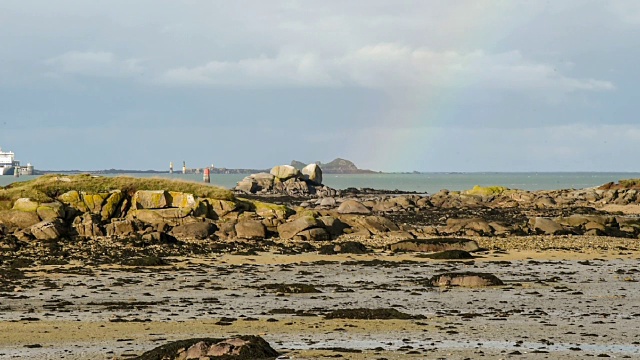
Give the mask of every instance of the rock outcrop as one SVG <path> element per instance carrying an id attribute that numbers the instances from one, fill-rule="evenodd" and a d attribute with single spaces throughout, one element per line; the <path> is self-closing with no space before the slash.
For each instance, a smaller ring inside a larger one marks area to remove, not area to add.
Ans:
<path id="1" fill-rule="evenodd" d="M 640 238 L 640 211 L 636 214 L 605 212 L 607 206 L 640 208 L 638 197 L 635 189 L 597 189 L 538 191 L 534 192 L 494 187 L 486 188 L 478 187 L 462 192 L 444 190 L 432 195 L 383 192 L 368 189 L 329 193 L 335 190 L 311 183 L 319 174 L 313 165 L 303 172 L 292 171 L 288 165 L 267 173 L 253 174 L 239 183 L 251 191 L 252 197 L 237 189 L 236 193 L 198 184 L 160 181 L 163 188 L 158 188 L 155 180 L 118 180 L 83 176 L 62 178 L 45 176 L 36 180 L 38 187 L 29 187 L 29 181 L 3 191 L 0 201 L 0 236 L 12 236 L 22 242 L 45 241 L 60 239 L 124 239 L 145 244 L 215 241 L 232 241 L 256 242 L 271 238 L 297 242 L 370 240 L 393 251 L 437 252 L 455 250 L 472 252 L 478 250 L 478 243 L 465 237 L 560 235 L 598 235 L 631 238 Z M 103 185 L 111 181 L 120 182 L 118 187 Z M 321 197 L 320 191 L 326 191 L 329 196 Z M 39 189 L 49 189 L 47 194 Z M 261 194 L 269 195 L 259 200 Z"/>
<path id="2" fill-rule="evenodd" d="M 269 173 L 262 173 L 252 174 L 246 177 L 238 183 L 234 189 L 238 194 L 256 194 L 265 195 L 269 194 L 293 196 L 297 197 L 306 196 L 327 197 L 339 195 L 338 191 L 322 185 L 322 169 L 317 164 L 310 164 L 302 169 L 302 172 L 291 165 L 281 165 L 273 167 Z"/>
<path id="3" fill-rule="evenodd" d="M 208 359 L 247 360 L 251 359 L 260 360 L 265 360 L 274 359 L 280 355 L 262 338 L 258 336 L 251 335 L 247 336 L 238 336 L 226 339 L 204 338 L 199 338 L 177 341 L 166 344 L 146 352 L 139 356 L 134 358 L 136 360 L 174 360 L 197 359 Z"/>
<path id="4" fill-rule="evenodd" d="M 305 179 L 316 185 L 321 185 L 323 180 L 322 175 L 322 171 L 319 165 L 315 164 L 309 164 L 302 169 L 301 173 L 304 179 Z"/>

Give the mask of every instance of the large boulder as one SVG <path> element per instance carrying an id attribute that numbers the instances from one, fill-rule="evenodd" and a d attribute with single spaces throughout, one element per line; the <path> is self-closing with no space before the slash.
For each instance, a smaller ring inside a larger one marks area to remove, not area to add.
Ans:
<path id="1" fill-rule="evenodd" d="M 533 230 L 539 233 L 543 233 L 549 235 L 562 234 L 565 230 L 562 225 L 550 219 L 540 217 L 536 217 L 529 220 L 530 225 Z"/>
<path id="2" fill-rule="evenodd" d="M 295 167 L 288 165 L 278 165 L 280 166 L 276 166 L 271 169 L 270 174 L 282 181 L 292 178 L 300 176 L 300 171 L 295 168 Z"/>
<path id="3" fill-rule="evenodd" d="M 39 203 L 28 198 L 20 198 L 15 201 L 12 210 L 27 212 L 36 212 L 36 211 L 40 204 Z"/>
<path id="4" fill-rule="evenodd" d="M 320 200 L 319 206 L 325 208 L 332 208 L 336 206 L 336 202 L 335 198 L 331 197 L 325 197 Z"/>
<path id="5" fill-rule="evenodd" d="M 182 240 L 187 239 L 194 239 L 201 240 L 206 239 L 212 234 L 216 231 L 216 227 L 210 220 L 205 221 L 201 221 L 189 223 L 182 225 L 175 226 L 171 231 L 171 235 L 177 238 Z"/>
<path id="6" fill-rule="evenodd" d="M 286 194 L 292 196 L 298 196 L 303 195 L 303 196 L 315 194 L 316 190 L 314 186 L 311 185 L 307 182 L 296 177 L 273 184 L 274 186 L 274 191 L 277 193 Z"/>
<path id="7" fill-rule="evenodd" d="M 186 221 L 190 216 L 192 212 L 192 209 L 184 208 L 168 208 L 164 209 L 143 209 L 133 210 L 128 212 L 127 218 L 132 219 L 136 219 L 144 223 L 155 225 L 165 223 L 171 226 L 177 226 L 191 221 Z"/>
<path id="8" fill-rule="evenodd" d="M 180 192 L 169 191 L 168 193 L 167 202 L 169 207 L 189 208 L 193 208 L 197 205 L 196 200 L 193 194 Z"/>
<path id="9" fill-rule="evenodd" d="M 250 200 L 250 205 L 253 209 L 257 215 L 263 218 L 270 218 L 285 219 L 294 213 L 294 211 L 284 205 L 281 205 L 254 200 Z"/>
<path id="10" fill-rule="evenodd" d="M 355 200 L 350 199 L 341 203 L 337 210 L 338 213 L 343 214 L 369 214 L 372 212 L 368 208 L 361 203 Z"/>
<path id="11" fill-rule="evenodd" d="M 136 228 L 133 221 L 128 219 L 118 218 L 112 218 L 110 224 L 105 225 L 105 228 L 107 236 L 114 236 L 118 237 L 131 236 L 136 232 Z"/>
<path id="12" fill-rule="evenodd" d="M 322 175 L 322 171 L 319 165 L 315 164 L 309 164 L 303 168 L 301 172 L 303 176 L 303 178 L 310 181 L 315 184 L 320 185 L 322 184 L 323 179 Z"/>
<path id="13" fill-rule="evenodd" d="M 344 229 L 348 228 L 349 226 L 338 219 L 331 216 L 323 216 L 318 219 L 323 223 L 324 227 L 331 236 L 337 237 L 343 234 Z"/>
<path id="14" fill-rule="evenodd" d="M 153 191 L 149 190 L 140 190 L 135 193 L 132 201 L 134 209 L 159 209 L 166 208 L 170 204 L 169 195 L 168 191 L 162 190 Z"/>
<path id="15" fill-rule="evenodd" d="M 117 214 L 120 205 L 125 197 L 123 193 L 119 190 L 111 192 L 109 196 L 106 200 L 100 212 L 102 220 L 107 220 L 111 218 Z"/>
<path id="16" fill-rule="evenodd" d="M 258 336 L 251 335 L 249 336 L 238 336 L 226 339 L 200 338 L 191 339 L 172 342 L 148 351 L 132 360 L 174 360 L 197 359 L 220 359 L 235 360 L 250 359 L 261 360 L 274 359 L 280 355 L 265 340 Z"/>
<path id="17" fill-rule="evenodd" d="M 296 235 L 301 232 L 305 230 L 322 226 L 322 223 L 312 216 L 302 216 L 294 220 L 281 224 L 277 228 L 280 237 L 284 239 L 292 239 Z"/>
<path id="18" fill-rule="evenodd" d="M 55 201 L 53 202 L 40 204 L 37 209 L 36 212 L 40 219 L 44 221 L 51 221 L 59 218 L 63 218 L 65 216 L 65 212 L 63 204 L 59 202 Z"/>
<path id="19" fill-rule="evenodd" d="M 562 225 L 573 227 L 580 227 L 592 222 L 600 224 L 604 226 L 609 226 L 616 223 L 615 217 L 611 216 L 589 215 L 577 214 L 573 214 L 568 217 L 560 217 L 555 219 L 554 221 Z"/>
<path id="20" fill-rule="evenodd" d="M 100 214 L 104 200 L 109 197 L 109 193 L 91 194 L 86 193 L 82 192 L 81 195 L 83 201 L 88 211 L 94 214 Z"/>
<path id="21" fill-rule="evenodd" d="M 35 211 L 33 212 L 28 212 L 16 210 L 2 210 L 0 213 L 0 224 L 2 224 L 8 228 L 26 229 L 36 224 L 41 221 L 41 220 Z"/>
<path id="22" fill-rule="evenodd" d="M 67 205 L 81 212 L 85 212 L 89 211 L 87 206 L 84 202 L 81 195 L 78 191 L 72 190 L 62 194 L 58 198 L 58 200 Z"/>
<path id="23" fill-rule="evenodd" d="M 366 216 L 356 220 L 357 225 L 367 230 L 372 234 L 377 235 L 392 231 L 398 231 L 400 230 L 398 226 L 390 220 L 384 217 L 380 216 Z"/>
<path id="24" fill-rule="evenodd" d="M 104 233 L 100 225 L 100 217 L 97 215 L 89 213 L 85 213 L 80 216 L 76 217 L 73 222 L 73 226 L 80 237 L 90 238 L 98 236 L 104 236 Z"/>
<path id="25" fill-rule="evenodd" d="M 238 204 L 236 202 L 224 200 L 212 199 L 207 198 L 206 200 L 211 207 L 214 214 L 218 217 L 222 217 L 234 211 L 238 208 Z"/>
<path id="26" fill-rule="evenodd" d="M 487 221 L 481 218 L 471 218 L 463 219 L 453 218 L 449 218 L 446 222 L 447 225 L 446 232 L 453 234 L 460 232 L 464 230 L 470 230 L 478 234 L 483 235 L 489 235 L 492 233 L 492 229 Z"/>
<path id="27" fill-rule="evenodd" d="M 294 238 L 299 240 L 306 241 L 322 241 L 331 239 L 331 235 L 323 228 L 311 228 L 311 229 L 300 231 Z"/>
<path id="28" fill-rule="evenodd" d="M 63 233 L 63 225 L 59 219 L 54 221 L 43 221 L 32 226 L 31 225 L 30 232 L 35 238 L 39 240 L 54 240 L 59 238 Z"/>
<path id="29" fill-rule="evenodd" d="M 250 178 L 255 182 L 256 186 L 256 191 L 270 191 L 273 187 L 275 179 L 275 176 L 269 173 L 259 173 L 250 175 Z"/>
<path id="30" fill-rule="evenodd" d="M 244 178 L 244 179 L 237 183 L 236 187 L 234 188 L 236 191 L 240 191 L 246 193 L 254 193 L 257 191 L 258 187 L 257 183 L 254 179 L 249 176 Z"/>
<path id="31" fill-rule="evenodd" d="M 239 222 L 235 225 L 236 237 L 244 239 L 264 239 L 266 236 L 266 231 L 265 227 L 263 223 L 257 220 L 248 220 Z"/>

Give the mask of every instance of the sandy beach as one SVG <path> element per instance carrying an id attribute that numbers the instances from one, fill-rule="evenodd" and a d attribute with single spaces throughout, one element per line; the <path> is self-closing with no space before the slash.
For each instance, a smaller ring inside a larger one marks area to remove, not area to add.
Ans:
<path id="1" fill-rule="evenodd" d="M 10 359 L 127 359 L 172 340 L 209 336 L 222 337 L 240 334 L 258 334 L 289 359 L 318 359 L 338 357 L 347 359 L 508 358 L 524 355 L 528 358 L 559 358 L 582 359 L 588 356 L 634 358 L 640 356 L 640 328 L 638 324 L 640 297 L 640 271 L 637 266 L 640 255 L 634 240 L 609 238 L 590 239 L 593 244 L 609 244 L 606 249 L 601 246 L 586 246 L 580 251 L 542 249 L 530 244 L 519 248 L 517 239 L 484 239 L 483 247 L 511 242 L 512 246 L 478 252 L 473 260 L 441 261 L 422 258 L 412 254 L 396 254 L 380 249 L 365 255 L 337 255 L 260 253 L 252 256 L 229 255 L 169 258 L 170 265 L 157 267 L 91 266 L 76 264 L 23 268 L 24 277 L 13 281 L 14 290 L 0 297 L 0 357 Z M 436 274 L 454 271 L 470 271 L 494 274 L 504 282 L 503 286 L 475 288 L 426 286 L 428 279 Z M 327 318 L 334 309 L 396 309 L 414 319 L 362 320 Z M 538 243 L 563 245 L 564 237 L 542 237 Z"/>

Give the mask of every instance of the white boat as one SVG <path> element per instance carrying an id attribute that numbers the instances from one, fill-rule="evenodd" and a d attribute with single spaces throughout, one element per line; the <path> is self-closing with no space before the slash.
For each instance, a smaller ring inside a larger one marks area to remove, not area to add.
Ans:
<path id="1" fill-rule="evenodd" d="M 0 147 L 0 175 L 13 175 L 15 170 L 20 168 L 20 162 L 17 160 L 15 160 L 15 154 L 12 152 L 4 152 Z"/>

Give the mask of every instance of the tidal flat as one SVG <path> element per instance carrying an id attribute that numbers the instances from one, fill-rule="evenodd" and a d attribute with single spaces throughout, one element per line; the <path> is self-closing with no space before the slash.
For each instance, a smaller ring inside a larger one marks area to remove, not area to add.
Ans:
<path id="1" fill-rule="evenodd" d="M 249 334 L 260 335 L 287 359 L 421 359 L 425 358 L 464 359 L 484 358 L 581 359 L 589 357 L 640 358 L 640 281 L 639 252 L 625 246 L 615 251 L 617 238 L 599 239 L 610 244 L 609 250 L 522 250 L 514 238 L 514 249 L 476 251 L 472 260 L 436 260 L 378 249 L 368 254 L 319 255 L 315 252 L 285 255 L 274 252 L 259 252 L 254 255 L 221 254 L 212 256 L 169 257 L 162 266 L 131 266 L 72 263 L 64 265 L 30 266 L 1 274 L 3 290 L 0 294 L 0 359 L 130 359 L 169 341 L 206 336 L 224 337 Z M 503 281 L 504 285 L 483 287 L 431 286 L 428 279 L 449 272 L 491 273 Z M 545 237 L 546 241 L 553 242 L 555 237 Z"/>

